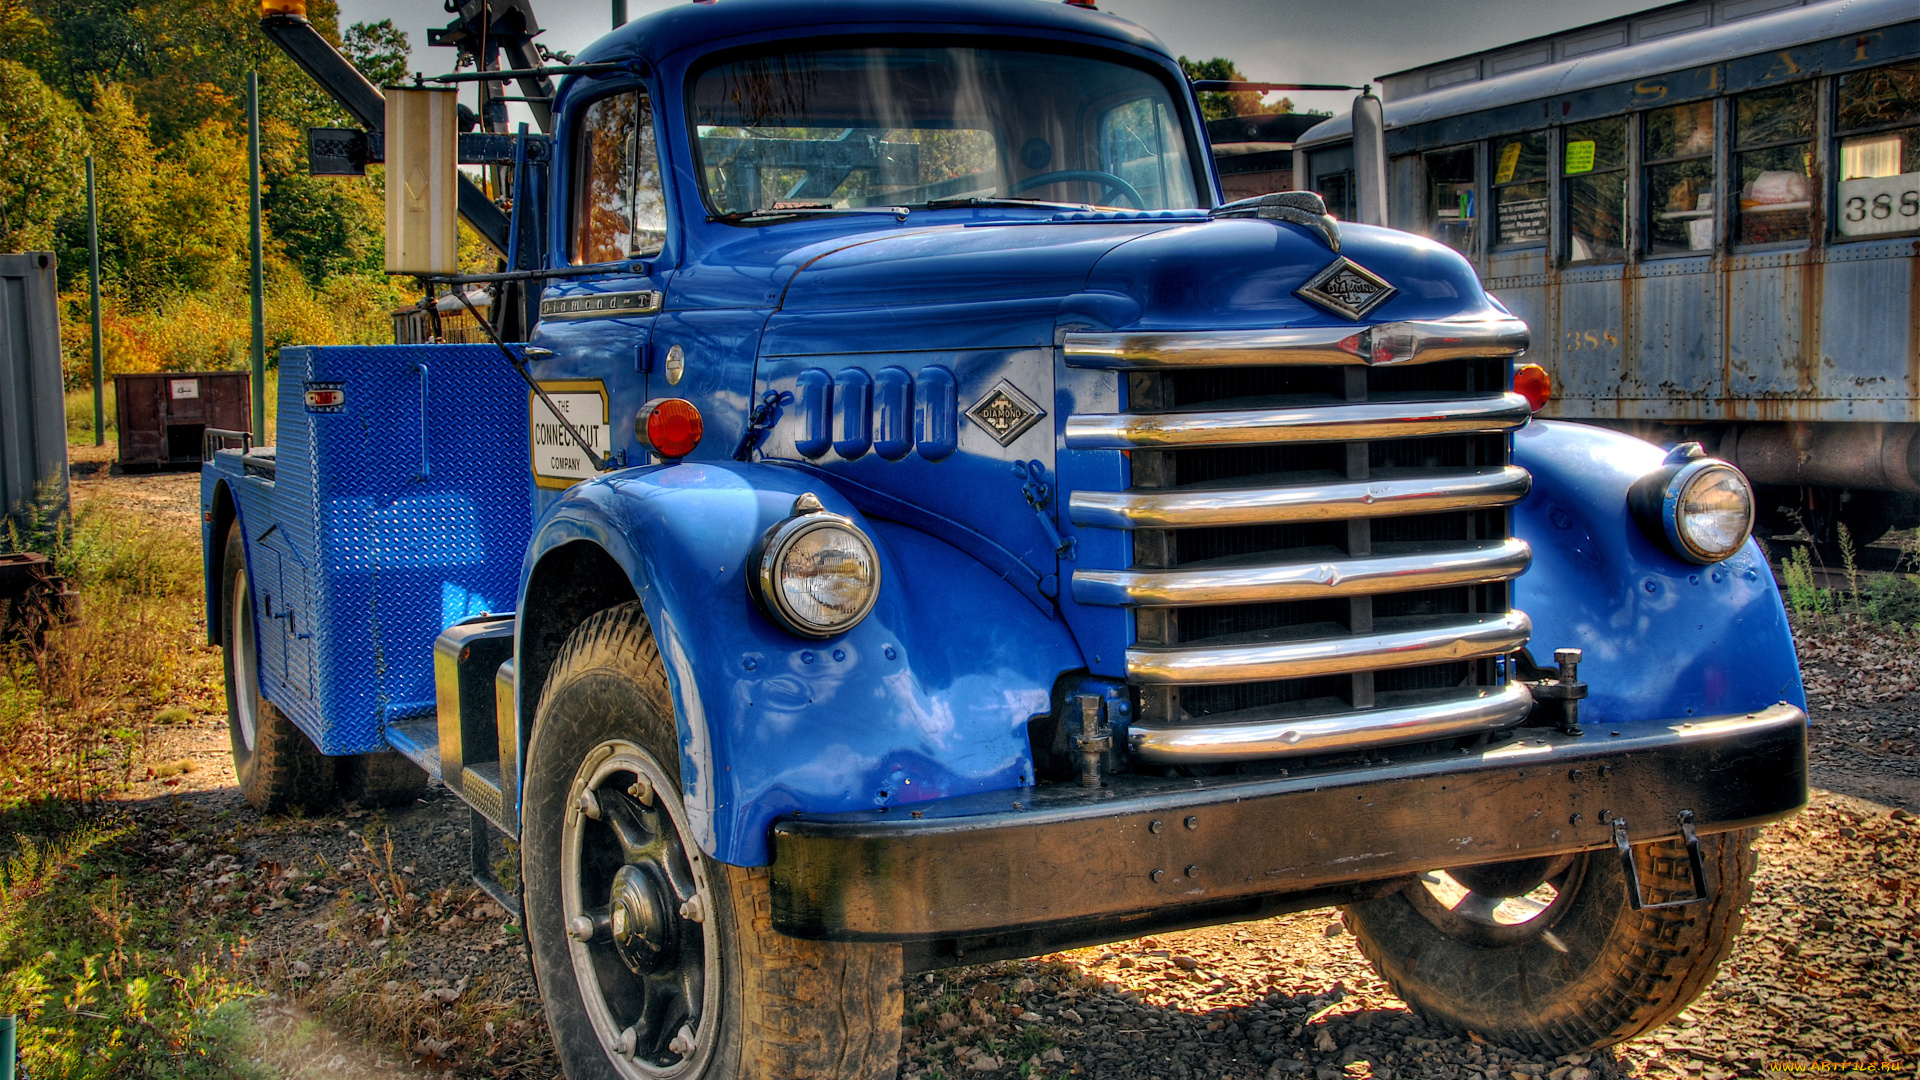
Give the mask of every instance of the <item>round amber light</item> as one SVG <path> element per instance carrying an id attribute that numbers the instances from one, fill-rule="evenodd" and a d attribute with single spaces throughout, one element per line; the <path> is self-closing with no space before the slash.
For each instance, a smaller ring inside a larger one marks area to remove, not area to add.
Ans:
<path id="1" fill-rule="evenodd" d="M 636 416 L 635 429 L 636 438 L 653 453 L 670 460 L 684 458 L 697 447 L 703 437 L 703 420 L 697 408 L 685 399 L 663 398 L 648 402 Z"/>
<path id="2" fill-rule="evenodd" d="M 1536 364 L 1527 364 L 1519 366 L 1514 372 L 1513 390 L 1526 398 L 1532 411 L 1537 412 L 1545 406 L 1552 394 L 1551 378 L 1544 368 Z"/>

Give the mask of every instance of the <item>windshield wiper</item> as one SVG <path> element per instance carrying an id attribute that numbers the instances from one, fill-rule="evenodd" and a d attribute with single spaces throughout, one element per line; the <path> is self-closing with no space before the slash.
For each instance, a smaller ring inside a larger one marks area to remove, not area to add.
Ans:
<path id="1" fill-rule="evenodd" d="M 996 197 L 957 197 L 932 200 L 924 204 L 924 209 L 937 209 L 977 207 L 1019 207 L 1073 211 L 1090 211 L 1095 208 L 1090 204 L 1076 204 L 994 196 Z"/>
<path id="2" fill-rule="evenodd" d="M 792 217 L 852 214 L 887 214 L 903 220 L 912 212 L 907 206 L 853 207 L 805 206 L 801 207 L 773 207 L 729 212 L 714 216 L 715 221 L 731 223 Z"/>

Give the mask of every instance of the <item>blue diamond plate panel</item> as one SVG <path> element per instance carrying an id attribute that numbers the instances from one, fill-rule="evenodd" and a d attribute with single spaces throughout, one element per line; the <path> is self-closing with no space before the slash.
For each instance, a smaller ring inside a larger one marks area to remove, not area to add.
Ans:
<path id="1" fill-rule="evenodd" d="M 262 610 L 263 691 L 328 755 L 384 750 L 386 724 L 433 715 L 432 642 L 443 628 L 471 615 L 512 610 L 530 527 L 526 390 L 509 365 L 493 346 L 288 347 L 281 351 L 276 476 L 270 493 L 246 499 L 243 511 L 257 581 L 278 581 L 273 612 Z M 316 384 L 341 394 L 311 399 L 308 392 Z"/>

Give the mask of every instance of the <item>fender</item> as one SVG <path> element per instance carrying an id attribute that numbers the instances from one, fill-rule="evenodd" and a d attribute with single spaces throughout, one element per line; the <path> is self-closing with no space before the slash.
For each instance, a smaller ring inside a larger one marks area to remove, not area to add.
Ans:
<path id="1" fill-rule="evenodd" d="M 1586 425 L 1535 419 L 1515 435 L 1513 460 L 1534 475 L 1532 491 L 1513 511 L 1513 532 L 1532 546 L 1532 566 L 1515 581 L 1514 606 L 1532 617 L 1534 632 L 1529 648 L 1536 662 L 1549 667 L 1554 648 L 1582 648 L 1581 676 L 1592 689 L 1579 714 L 1583 725 L 1616 727 L 1683 717 L 1746 712 L 1784 701 L 1805 710 L 1805 697 L 1793 641 L 1775 580 L 1757 542 L 1750 540 L 1732 559 L 1704 567 L 1681 561 L 1644 535 L 1626 508 L 1630 483 L 1660 464 L 1666 451 L 1634 437 Z"/>
<path id="2" fill-rule="evenodd" d="M 688 463 L 621 471 L 574 487 L 552 507 L 535 533 L 523 571 L 520 613 L 542 610 L 542 561 L 583 542 L 603 551 L 633 585 L 659 644 L 680 726 L 682 793 L 696 839 L 707 854 L 737 866 L 769 863 L 769 826 L 779 815 L 893 808 L 931 799 L 1032 785 L 1034 776 L 1026 723 L 1048 709 L 1057 676 L 1086 665 L 1064 623 L 1050 619 L 987 567 L 927 533 L 861 514 L 825 477 L 778 465 L 723 462 Z M 881 593 L 871 614 L 851 631 L 823 642 L 796 638 L 762 616 L 749 596 L 746 565 L 751 548 L 766 530 L 788 517 L 795 497 L 807 491 L 866 530 L 880 554 Z M 544 673 L 528 669 L 520 682 L 518 719 L 522 747 L 530 734 Z M 527 620 L 517 627 L 516 656 L 528 656 Z"/>

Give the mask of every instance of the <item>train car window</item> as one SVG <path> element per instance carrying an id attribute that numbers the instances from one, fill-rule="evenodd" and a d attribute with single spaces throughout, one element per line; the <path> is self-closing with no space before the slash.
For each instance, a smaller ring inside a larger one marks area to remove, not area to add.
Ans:
<path id="1" fill-rule="evenodd" d="M 1714 223 L 1716 189 L 1713 161 L 1715 126 L 1713 101 L 1704 101 L 1649 111 L 1644 117 L 1645 201 L 1648 208 L 1646 252 L 1656 255 L 1711 251 L 1715 246 Z"/>
<path id="2" fill-rule="evenodd" d="M 1532 246 L 1546 243 L 1549 231 L 1549 194 L 1547 176 L 1547 135 L 1543 131 L 1499 138 L 1492 143 L 1495 243 L 1501 246 Z"/>
<path id="3" fill-rule="evenodd" d="M 1740 185 L 1737 241 L 1745 245 L 1808 239 L 1810 230 L 1812 200 L 1810 139 L 1813 131 L 1814 108 L 1812 84 L 1801 84 L 1745 94 L 1734 99 L 1735 139 L 1734 177 Z"/>
<path id="4" fill-rule="evenodd" d="M 603 98 L 589 105 L 582 115 L 574 159 L 575 178 L 573 208 L 575 260 L 586 264 L 615 261 L 659 252 L 665 239 L 666 213 L 650 102 L 644 93 L 623 93 Z"/>
<path id="5" fill-rule="evenodd" d="M 1468 146 L 1423 154 L 1426 188 L 1425 225 L 1429 235 L 1473 259 L 1478 259 L 1480 243 L 1477 182 L 1477 147 Z"/>
<path id="6" fill-rule="evenodd" d="M 1571 126 L 1564 130 L 1562 170 L 1563 196 L 1568 218 L 1567 245 L 1563 255 L 1569 262 L 1624 258 L 1626 237 L 1626 119 L 1619 116 Z"/>
<path id="7" fill-rule="evenodd" d="M 1308 189 L 1321 195 L 1332 215 L 1344 221 L 1355 217 L 1352 184 L 1353 169 L 1352 150 L 1350 144 L 1310 152 L 1307 156 Z"/>
<path id="8" fill-rule="evenodd" d="M 1837 230 L 1841 236 L 1868 236 L 1920 229 L 1920 61 L 1842 76 L 1838 88 L 1837 132 L 1840 136 L 1839 170 L 1835 216 Z"/>

